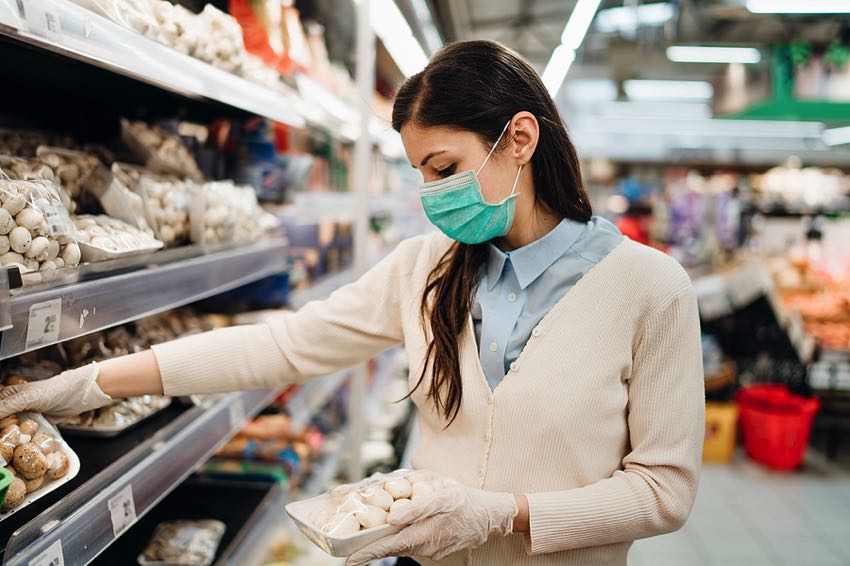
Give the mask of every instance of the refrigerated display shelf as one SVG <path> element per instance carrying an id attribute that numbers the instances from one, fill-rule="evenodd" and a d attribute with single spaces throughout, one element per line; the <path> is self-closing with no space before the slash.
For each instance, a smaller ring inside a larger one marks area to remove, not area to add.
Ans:
<path id="1" fill-rule="evenodd" d="M 268 539 L 276 525 L 282 524 L 285 519 L 284 506 L 289 499 L 278 483 L 250 481 L 213 479 L 201 476 L 191 478 L 179 486 L 150 513 L 97 559 L 93 564 L 98 565 L 135 564 L 136 558 L 146 547 L 156 527 L 160 522 L 172 520 L 194 520 L 213 519 L 221 521 L 227 526 L 214 561 L 215 566 L 253 566 L 261 563 L 268 548 Z"/>
<path id="2" fill-rule="evenodd" d="M 254 416 L 277 395 L 273 390 L 226 394 L 207 408 L 195 407 L 183 410 L 170 408 L 128 435 L 111 440 L 73 439 L 70 444 L 79 450 L 83 470 L 78 478 L 55 493 L 59 499 L 45 497 L 43 505 L 33 504 L 34 510 L 26 509 L 0 524 L 0 528 L 15 528 L 14 520 L 19 525 L 6 544 L 3 563 L 9 565 L 46 564 L 59 547 L 64 565 L 88 564 L 183 481 L 224 443 L 241 429 L 246 419 Z M 18 514 L 26 523 L 18 522 Z M 32 513 L 43 511 L 33 518 Z"/>
<path id="3" fill-rule="evenodd" d="M 283 85 L 277 90 L 255 83 L 184 54 L 113 22 L 67 0 L 0 0 L 0 25 L 0 33 L 17 41 L 114 72 L 190 98 L 213 100 L 241 110 L 298 127 L 304 126 L 304 118 L 294 110 L 296 94 Z"/>
<path id="4" fill-rule="evenodd" d="M 229 249 L 189 258 L 173 258 L 164 252 L 162 256 L 152 255 L 147 265 L 137 266 L 135 270 L 55 287 L 24 289 L 10 297 L 7 306 L 13 327 L 3 333 L 0 345 L 0 360 L 42 347 L 60 342 L 187 304 L 218 294 L 284 271 L 287 266 L 285 247 L 280 240 L 271 240 L 246 247 Z M 29 327 L 31 321 L 45 326 L 46 332 L 37 332 Z M 56 327 L 48 329 L 45 319 L 54 315 Z"/>

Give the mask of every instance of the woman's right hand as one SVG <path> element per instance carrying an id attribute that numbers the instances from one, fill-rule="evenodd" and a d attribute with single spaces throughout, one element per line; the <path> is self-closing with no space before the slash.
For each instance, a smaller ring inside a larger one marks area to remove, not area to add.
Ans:
<path id="1" fill-rule="evenodd" d="M 80 368 L 66 371 L 50 379 L 3 387 L 0 391 L 0 418 L 24 411 L 36 412 L 51 416 L 64 417 L 75 416 L 87 411 L 99 408 L 113 402 L 112 398 L 103 392 L 97 382 L 100 367 L 95 362 Z"/>

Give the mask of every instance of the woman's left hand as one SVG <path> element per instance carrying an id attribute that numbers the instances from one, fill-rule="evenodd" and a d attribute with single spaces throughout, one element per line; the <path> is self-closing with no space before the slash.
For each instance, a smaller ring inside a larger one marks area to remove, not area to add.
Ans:
<path id="1" fill-rule="evenodd" d="M 408 525 L 397 534 L 385 537 L 359 550 L 348 558 L 345 566 L 359 566 L 384 557 L 406 556 L 425 557 L 438 560 L 463 549 L 480 547 L 493 534 L 506 535 L 511 533 L 518 508 L 515 496 L 508 493 L 490 492 L 459 486 L 452 486 L 415 499 L 408 505 L 389 514 L 387 523 L 397 525 Z"/>

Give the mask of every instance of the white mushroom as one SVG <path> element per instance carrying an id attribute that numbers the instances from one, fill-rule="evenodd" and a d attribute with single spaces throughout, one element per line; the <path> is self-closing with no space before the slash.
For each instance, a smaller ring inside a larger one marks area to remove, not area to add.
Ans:
<path id="1" fill-rule="evenodd" d="M 25 257 L 24 264 L 28 272 L 34 271 L 38 271 L 40 266 L 39 262 L 34 259 L 26 259 Z"/>
<path id="2" fill-rule="evenodd" d="M 0 234 L 7 234 L 13 230 L 16 226 L 15 222 L 12 216 L 9 211 L 4 208 L 0 208 Z"/>
<path id="3" fill-rule="evenodd" d="M 64 265 L 70 267 L 77 266 L 80 261 L 81 254 L 79 246 L 75 243 L 71 241 L 65 248 L 62 253 L 62 258 Z"/>
<path id="4" fill-rule="evenodd" d="M 402 498 L 397 500 L 391 505 L 390 509 L 390 513 L 394 513 L 397 514 L 402 511 L 406 507 L 413 503 L 410 499 Z"/>
<path id="5" fill-rule="evenodd" d="M 365 509 L 354 513 L 361 526 L 368 529 L 374 527 L 386 524 L 387 511 L 379 507 L 371 505 L 367 505 Z"/>
<path id="6" fill-rule="evenodd" d="M 387 481 L 384 485 L 384 489 L 395 499 L 402 499 L 409 498 L 412 493 L 412 486 L 405 478 L 398 478 Z"/>
<path id="7" fill-rule="evenodd" d="M 57 269 L 64 268 L 65 264 L 63 259 L 58 257 L 52 260 L 47 260 L 53 262 Z"/>
<path id="8" fill-rule="evenodd" d="M 361 492 L 364 502 L 368 505 L 379 507 L 384 510 L 388 510 L 392 504 L 394 499 L 393 496 L 381 487 L 371 487 L 363 490 Z"/>
<path id="9" fill-rule="evenodd" d="M 48 242 L 48 249 L 47 260 L 55 260 L 59 256 L 60 250 L 60 246 L 59 242 L 51 238 Z"/>
<path id="10" fill-rule="evenodd" d="M 19 195 L 8 195 L 3 203 L 3 207 L 10 215 L 14 216 L 23 210 L 27 202 L 23 196 Z"/>
<path id="11" fill-rule="evenodd" d="M 10 247 L 14 251 L 21 254 L 28 252 L 32 243 L 32 237 L 30 232 L 26 227 L 20 226 L 16 226 L 9 234 Z"/>
<path id="12" fill-rule="evenodd" d="M 47 260 L 43 262 L 42 262 L 38 270 L 41 271 L 55 271 L 57 268 L 56 262 L 51 260 Z"/>
<path id="13" fill-rule="evenodd" d="M 49 240 L 43 236 L 39 236 L 34 238 L 29 249 L 26 253 L 26 258 L 33 258 L 41 262 L 47 260 L 49 252 Z"/>
<path id="14" fill-rule="evenodd" d="M 333 517 L 327 524 L 322 527 L 323 532 L 331 536 L 339 538 L 350 536 L 358 532 L 360 528 L 360 522 L 353 514 L 340 514 Z"/>
<path id="15" fill-rule="evenodd" d="M 10 249 L 10 243 L 7 235 L 0 235 L 0 255 L 7 253 Z"/>
<path id="16" fill-rule="evenodd" d="M 4 266 L 8 266 L 14 264 L 24 265 L 24 257 L 20 254 L 14 251 L 10 251 L 0 256 L 0 265 Z"/>
<path id="17" fill-rule="evenodd" d="M 15 220 L 19 227 L 23 227 L 29 230 L 34 230 L 41 225 L 44 219 L 40 211 L 31 207 L 27 207 L 20 211 L 16 216 Z"/>

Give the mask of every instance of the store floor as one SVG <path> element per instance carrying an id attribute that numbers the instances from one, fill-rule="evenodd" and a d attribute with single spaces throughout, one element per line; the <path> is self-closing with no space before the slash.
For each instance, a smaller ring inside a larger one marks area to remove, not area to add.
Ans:
<path id="1" fill-rule="evenodd" d="M 792 473 L 773 473 L 748 460 L 742 454 L 729 466 L 705 464 L 703 468 L 698 496 L 690 519 L 680 532 L 636 542 L 629 556 L 629 566 L 850 566 L 850 472 L 828 463 L 818 453 L 809 453 L 803 470 Z"/>

